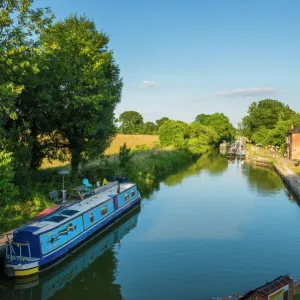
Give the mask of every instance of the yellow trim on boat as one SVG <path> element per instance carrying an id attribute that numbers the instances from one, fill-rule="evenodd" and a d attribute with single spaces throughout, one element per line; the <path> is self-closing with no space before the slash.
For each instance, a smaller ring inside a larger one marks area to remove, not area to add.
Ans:
<path id="1" fill-rule="evenodd" d="M 31 277 L 17 278 L 16 280 L 16 284 L 25 284 L 33 282 L 38 280 L 39 279 L 39 275 L 37 274 Z"/>
<path id="2" fill-rule="evenodd" d="M 15 276 L 17 277 L 22 276 L 26 276 L 34 274 L 39 272 L 39 267 L 36 267 L 31 269 L 25 270 L 15 270 Z"/>

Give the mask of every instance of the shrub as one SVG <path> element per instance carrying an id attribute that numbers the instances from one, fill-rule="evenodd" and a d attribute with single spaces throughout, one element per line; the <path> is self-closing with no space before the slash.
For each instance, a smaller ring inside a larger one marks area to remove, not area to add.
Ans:
<path id="1" fill-rule="evenodd" d="M 1 150 L 0 155 L 0 193 L 1 197 L 0 200 L 1 204 L 7 203 L 12 201 L 18 194 L 18 190 L 17 186 L 13 183 L 14 175 L 13 162 L 12 158 L 12 154 Z"/>

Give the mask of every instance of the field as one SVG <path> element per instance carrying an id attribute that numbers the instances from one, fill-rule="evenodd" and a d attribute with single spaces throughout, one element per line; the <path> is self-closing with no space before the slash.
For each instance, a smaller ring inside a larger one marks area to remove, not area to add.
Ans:
<path id="1" fill-rule="evenodd" d="M 107 155 L 119 153 L 119 149 L 126 141 L 126 143 L 129 148 L 134 148 L 138 145 L 146 145 L 150 148 L 152 148 L 156 146 L 159 142 L 159 137 L 155 135 L 134 135 L 118 134 L 111 144 L 109 148 L 106 150 L 105 154 L 109 154 Z"/>
<path id="2" fill-rule="evenodd" d="M 134 148 L 138 145 L 145 145 L 151 148 L 155 147 L 159 142 L 159 137 L 155 135 L 134 135 L 118 134 L 112 142 L 110 147 L 106 150 L 105 154 L 109 155 L 118 153 L 121 145 L 122 146 L 126 141 L 127 146 L 130 148 Z M 63 162 L 58 161 L 54 161 L 51 163 L 46 159 L 45 159 L 42 164 L 41 168 L 43 169 L 47 168 L 63 166 L 69 164 L 69 162 L 61 163 Z"/>

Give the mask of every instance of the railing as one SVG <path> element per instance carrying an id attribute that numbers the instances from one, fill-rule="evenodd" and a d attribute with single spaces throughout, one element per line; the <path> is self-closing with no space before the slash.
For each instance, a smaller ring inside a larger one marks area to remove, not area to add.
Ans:
<path id="1" fill-rule="evenodd" d="M 21 262 L 25 261 L 25 260 L 22 256 L 22 249 L 23 247 L 27 247 L 29 259 L 33 258 L 31 256 L 30 243 L 24 243 L 12 242 L 7 236 L 6 249 L 6 259 L 10 258 L 8 259 L 11 261 L 12 261 L 14 256 L 15 260 L 19 260 L 21 264 Z M 17 255 L 15 250 L 13 246 L 17 246 L 18 252 L 19 255 Z"/>

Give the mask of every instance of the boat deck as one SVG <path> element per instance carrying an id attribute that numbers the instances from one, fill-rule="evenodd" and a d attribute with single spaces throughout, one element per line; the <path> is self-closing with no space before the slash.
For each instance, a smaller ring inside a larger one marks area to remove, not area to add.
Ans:
<path id="1" fill-rule="evenodd" d="M 101 188 L 95 189 L 95 194 L 85 199 L 66 206 L 56 212 L 50 216 L 36 221 L 17 230 L 19 231 L 29 231 L 33 233 L 31 234 L 37 235 L 44 232 L 56 227 L 70 220 L 100 204 L 106 201 L 111 198 L 115 194 L 117 194 L 118 186 L 116 183 L 115 185 L 109 186 L 106 190 L 102 191 Z M 120 185 L 120 193 L 135 185 L 132 183 L 124 183 Z M 72 210 L 72 214 L 66 214 L 71 212 Z"/>

